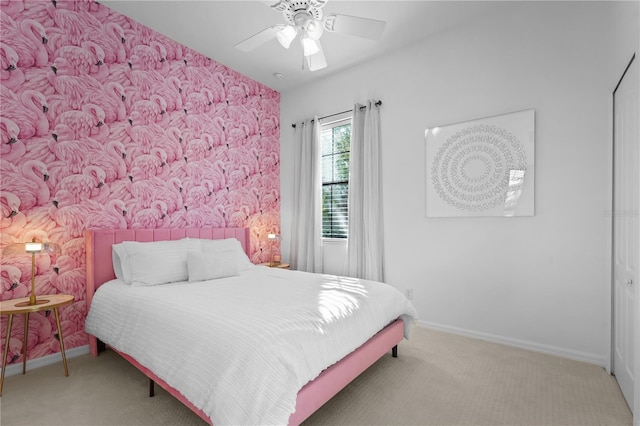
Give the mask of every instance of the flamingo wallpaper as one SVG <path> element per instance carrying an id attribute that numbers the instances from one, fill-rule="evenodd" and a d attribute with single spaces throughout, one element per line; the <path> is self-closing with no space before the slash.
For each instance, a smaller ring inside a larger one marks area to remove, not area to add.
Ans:
<path id="1" fill-rule="evenodd" d="M 244 76 L 92 0 L 0 0 L 1 96 L 0 100 L 1 156 L 0 165 L 1 245 L 31 240 L 52 241 L 62 246 L 62 255 L 36 257 L 36 294 L 65 293 L 75 295 L 75 303 L 60 310 L 66 349 L 86 345 L 85 266 L 83 231 L 88 228 L 138 228 L 250 226 L 253 263 L 268 261 L 267 233 L 279 233 L 279 93 Z M 27 296 L 30 292 L 31 264 L 30 256 L 3 256 L 1 262 L 1 300 Z M 45 312 L 31 315 L 27 340 L 29 360 L 59 351 L 54 316 Z M 15 319 L 10 336 L 6 336 L 6 317 L 2 317 L 2 346 L 9 337 L 9 362 L 22 362 L 23 320 L 21 315 Z"/>

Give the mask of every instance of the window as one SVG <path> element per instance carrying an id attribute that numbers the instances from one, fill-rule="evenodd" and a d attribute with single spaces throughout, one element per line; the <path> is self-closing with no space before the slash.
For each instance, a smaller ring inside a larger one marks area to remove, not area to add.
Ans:
<path id="1" fill-rule="evenodd" d="M 346 239 L 348 235 L 348 196 L 351 125 L 351 116 L 347 118 L 343 117 L 337 121 L 322 124 L 321 132 L 322 154 L 322 238 Z"/>

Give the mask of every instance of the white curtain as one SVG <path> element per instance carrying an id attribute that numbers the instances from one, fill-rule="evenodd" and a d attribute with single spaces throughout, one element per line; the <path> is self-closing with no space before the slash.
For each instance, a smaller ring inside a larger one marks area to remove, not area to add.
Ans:
<path id="1" fill-rule="evenodd" d="M 370 101 L 365 105 L 355 104 L 353 111 L 351 142 L 349 192 L 349 214 L 348 243 L 346 275 L 354 277 L 378 281 L 384 281 L 383 258 L 383 208 L 382 199 L 380 122 L 379 105 L 374 101 Z"/>
<path id="2" fill-rule="evenodd" d="M 322 249 L 321 184 L 321 128 L 318 118 L 316 117 L 297 124 L 295 128 L 294 149 L 294 206 L 291 236 L 291 245 L 290 262 L 294 269 L 309 272 L 322 272 Z"/>

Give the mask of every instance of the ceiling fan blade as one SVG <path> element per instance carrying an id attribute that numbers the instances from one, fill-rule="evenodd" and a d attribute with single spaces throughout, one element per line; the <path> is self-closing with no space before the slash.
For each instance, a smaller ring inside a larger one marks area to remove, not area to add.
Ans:
<path id="1" fill-rule="evenodd" d="M 387 22 L 378 20 L 347 15 L 333 14 L 326 15 L 324 22 L 324 28 L 329 31 L 352 35 L 369 39 L 378 40 L 381 38 Z"/>
<path id="2" fill-rule="evenodd" d="M 275 38 L 278 30 L 278 26 L 273 26 L 265 29 L 242 41 L 236 44 L 235 48 L 245 52 L 248 52 Z"/>
<path id="3" fill-rule="evenodd" d="M 305 57 L 309 71 L 314 71 L 322 69 L 327 67 L 327 63 L 321 46 L 320 45 L 319 41 L 317 41 L 318 46 L 320 47 L 318 51 L 312 55 L 307 56 Z"/>

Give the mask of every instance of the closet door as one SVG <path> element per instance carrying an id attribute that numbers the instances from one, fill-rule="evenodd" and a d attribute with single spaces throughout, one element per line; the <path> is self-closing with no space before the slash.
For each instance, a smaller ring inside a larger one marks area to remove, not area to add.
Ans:
<path id="1" fill-rule="evenodd" d="M 635 357 L 640 356 L 637 350 L 636 334 L 640 333 L 638 306 L 639 267 L 640 259 L 639 241 L 640 237 L 640 144 L 639 135 L 640 131 L 639 88 L 638 60 L 634 60 L 634 56 L 613 94 L 614 110 L 613 159 L 613 207 L 612 211 L 613 241 L 612 247 L 613 297 L 613 366 L 612 371 L 616 378 L 631 410 L 634 411 L 634 378 L 637 379 Z"/>

